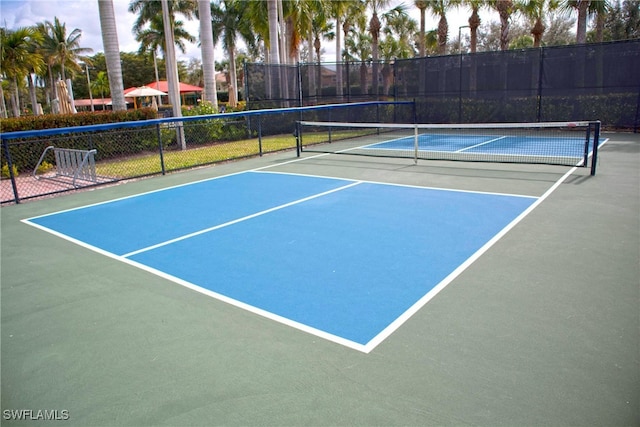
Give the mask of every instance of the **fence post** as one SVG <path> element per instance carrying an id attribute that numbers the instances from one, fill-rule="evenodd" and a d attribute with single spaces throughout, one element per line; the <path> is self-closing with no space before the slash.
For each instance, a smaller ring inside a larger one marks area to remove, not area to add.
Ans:
<path id="1" fill-rule="evenodd" d="M 8 140 L 4 139 L 2 141 L 3 148 L 5 152 L 5 155 L 7 163 L 8 170 L 14 194 L 14 200 L 16 204 L 20 204 L 20 200 L 14 173 L 13 170 L 13 166 L 8 146 Z"/>
<path id="2" fill-rule="evenodd" d="M 249 95 L 250 97 L 249 88 L 249 75 L 247 67 L 247 62 L 245 58 L 243 61 L 243 68 L 244 76 L 243 80 L 244 98 L 246 109 L 249 110 L 250 108 Z"/>
<path id="3" fill-rule="evenodd" d="M 304 106 L 303 99 L 302 80 L 301 75 L 301 68 L 299 60 L 296 65 L 297 79 L 298 89 L 299 107 L 303 107 Z"/>
<path id="4" fill-rule="evenodd" d="M 262 121 L 261 119 L 261 115 L 258 115 L 257 118 L 258 124 L 257 129 L 258 127 L 258 134 L 259 156 L 262 156 L 263 153 L 262 148 L 262 132 L 261 125 Z"/>
<path id="5" fill-rule="evenodd" d="M 349 103 L 351 102 L 350 77 L 350 61 L 347 60 L 345 64 L 346 64 L 346 78 L 347 88 L 346 86 L 347 92 L 347 102 Z"/>
<path id="6" fill-rule="evenodd" d="M 639 85 L 638 92 L 638 97 L 636 110 L 636 114 L 634 124 L 634 133 L 638 133 L 638 131 L 640 128 L 640 87 Z"/>
<path id="7" fill-rule="evenodd" d="M 161 135 L 160 124 L 158 124 L 160 123 L 156 124 L 156 131 L 158 143 L 160 160 L 162 176 L 166 174 L 164 160 L 163 154 L 162 139 Z"/>
<path id="8" fill-rule="evenodd" d="M 537 122 L 541 122 L 542 116 L 541 118 L 542 110 L 542 90 L 543 74 L 544 66 L 543 68 L 544 60 L 544 47 L 540 47 L 539 66 L 538 80 L 537 101 L 538 101 L 537 106 Z"/>

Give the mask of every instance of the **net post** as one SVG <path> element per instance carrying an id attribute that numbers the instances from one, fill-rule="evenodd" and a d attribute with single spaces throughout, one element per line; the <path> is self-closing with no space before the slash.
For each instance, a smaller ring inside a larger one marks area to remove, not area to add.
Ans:
<path id="1" fill-rule="evenodd" d="M 302 149 L 301 144 L 301 136 L 300 134 L 301 130 L 301 126 L 300 121 L 296 121 L 295 125 L 294 134 L 294 135 L 296 139 L 296 157 L 301 157 L 301 153 Z"/>
<path id="2" fill-rule="evenodd" d="M 414 164 L 416 164 L 417 166 L 418 160 L 418 153 L 419 149 L 418 138 L 418 127 L 416 123 L 414 126 Z"/>
<path id="3" fill-rule="evenodd" d="M 600 136 L 601 121 L 597 121 L 593 122 L 594 126 L 594 143 L 592 157 L 591 170 L 590 175 L 595 177 L 596 171 L 598 148 Z"/>
<path id="4" fill-rule="evenodd" d="M 585 140 L 584 148 L 583 161 L 583 167 L 588 167 L 588 161 L 590 150 L 591 141 L 591 137 L 592 123 L 589 123 L 587 126 Z"/>

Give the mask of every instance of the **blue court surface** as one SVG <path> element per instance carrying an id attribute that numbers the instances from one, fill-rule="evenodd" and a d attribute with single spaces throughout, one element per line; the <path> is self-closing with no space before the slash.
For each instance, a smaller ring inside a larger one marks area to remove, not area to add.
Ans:
<path id="1" fill-rule="evenodd" d="M 25 222 L 91 249 L 159 275 L 187 287 L 277 321 L 364 352 L 370 352 L 517 222 L 539 198 L 526 196 L 446 190 L 300 175 L 252 171 L 217 178 L 29 219 Z"/>
<path id="2" fill-rule="evenodd" d="M 509 155 L 532 156 L 542 156 L 555 155 L 581 158 L 584 154 L 585 148 L 585 139 L 578 137 L 524 136 L 478 135 L 450 134 L 419 134 L 418 139 L 418 150 L 446 152 Z M 413 150 L 415 146 L 414 136 L 410 136 L 368 145 L 362 148 L 373 149 L 400 150 Z"/>

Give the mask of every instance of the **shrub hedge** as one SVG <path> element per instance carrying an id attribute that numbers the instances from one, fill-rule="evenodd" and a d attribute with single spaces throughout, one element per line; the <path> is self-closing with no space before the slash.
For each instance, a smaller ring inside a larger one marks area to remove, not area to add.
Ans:
<path id="1" fill-rule="evenodd" d="M 122 111 L 90 112 L 82 112 L 75 114 L 54 114 L 35 116 L 26 116 L 15 118 L 0 119 L 0 128 L 2 132 L 8 132 L 49 129 L 54 128 L 71 127 L 91 125 L 122 122 L 145 120 L 157 118 L 157 113 L 154 109 L 148 108 L 141 108 L 141 109 Z"/>

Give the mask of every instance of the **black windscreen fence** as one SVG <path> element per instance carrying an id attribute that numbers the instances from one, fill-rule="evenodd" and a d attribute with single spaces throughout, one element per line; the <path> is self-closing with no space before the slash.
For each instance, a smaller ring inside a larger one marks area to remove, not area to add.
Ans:
<path id="1" fill-rule="evenodd" d="M 245 95 L 249 109 L 275 108 L 368 101 L 416 101 L 416 120 L 420 123 L 471 123 L 600 120 L 605 127 L 640 130 L 640 39 L 616 42 L 429 57 L 379 62 L 311 63 L 292 65 L 245 64 Z"/>

